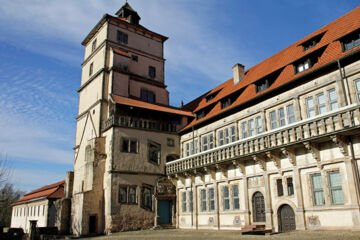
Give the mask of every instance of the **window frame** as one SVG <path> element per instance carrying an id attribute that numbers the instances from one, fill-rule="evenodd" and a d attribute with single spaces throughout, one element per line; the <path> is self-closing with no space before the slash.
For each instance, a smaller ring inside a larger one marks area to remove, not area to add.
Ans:
<path id="1" fill-rule="evenodd" d="M 310 181 L 312 193 L 313 203 L 314 206 L 323 206 L 327 203 L 326 202 L 324 191 L 324 188 L 322 178 L 322 174 L 318 172 L 319 173 L 314 173 L 310 174 Z M 316 176 L 320 177 L 321 181 L 321 188 L 315 188 L 313 178 L 315 176 Z M 316 192 L 320 192 L 322 193 L 323 203 L 317 204 L 316 198 L 315 197 L 315 193 L 318 193 Z"/>
<path id="2" fill-rule="evenodd" d="M 135 185 L 121 185 L 123 184 L 119 185 L 118 196 L 118 203 L 121 204 L 136 205 L 137 203 L 137 186 Z M 130 196 L 134 194 L 130 194 L 130 190 L 133 189 L 135 194 L 134 201 L 130 200 Z M 123 200 L 122 201 L 120 196 L 121 194 L 121 190 L 125 190 L 125 199 Z"/>
<path id="3" fill-rule="evenodd" d="M 92 53 L 95 51 L 97 46 L 96 47 L 97 43 L 97 39 L 95 38 L 92 43 L 91 52 Z"/>
<path id="4" fill-rule="evenodd" d="M 239 185 L 232 185 L 232 198 L 233 206 L 233 210 L 240 210 L 240 202 Z M 237 194 L 234 193 L 236 193 L 235 189 L 237 189 Z"/>
<path id="5" fill-rule="evenodd" d="M 327 92 L 329 104 L 327 105 L 329 105 L 329 109 L 330 111 L 337 110 L 339 108 L 338 101 L 337 93 L 335 88 L 330 88 L 332 89 L 328 89 Z M 336 106 L 334 109 L 332 105 L 335 104 L 336 102 Z M 335 96 L 335 99 L 332 99 L 331 96 Z M 331 95 L 331 92 L 334 92 L 334 95 Z"/>
<path id="6" fill-rule="evenodd" d="M 207 202 L 206 189 L 200 189 L 200 206 L 201 204 L 200 209 L 201 212 L 206 212 L 207 210 Z"/>
<path id="7" fill-rule="evenodd" d="M 342 188 L 342 184 L 340 170 L 336 169 L 337 170 L 331 170 L 327 172 L 328 187 L 329 189 L 331 204 L 334 205 L 344 205 L 344 196 Z M 338 203 L 334 203 L 333 192 L 334 191 L 338 191 L 336 190 L 341 190 L 342 200 L 342 202 Z M 340 178 L 340 185 L 338 186 L 332 186 L 331 176 L 330 175 L 334 173 L 337 173 L 339 178 Z"/>
<path id="8" fill-rule="evenodd" d="M 209 211 L 215 211 L 215 189 L 211 187 L 211 188 L 208 189 L 209 201 Z"/>
<path id="9" fill-rule="evenodd" d="M 294 189 L 293 178 L 291 177 L 287 177 L 286 179 L 286 183 L 288 196 L 293 196 L 294 194 Z M 291 181 L 288 180 L 292 179 L 291 180 Z M 290 190 L 291 188 L 291 192 Z"/>
<path id="10" fill-rule="evenodd" d="M 357 96 L 357 100 L 360 102 L 360 79 L 356 79 L 354 80 L 355 92 Z M 358 83 L 359 85 L 357 85 Z"/>
<path id="11" fill-rule="evenodd" d="M 152 197 L 153 193 L 153 186 L 144 184 L 141 188 L 141 208 L 142 208 L 149 211 L 153 211 L 153 201 Z M 149 190 L 150 194 L 150 198 L 149 199 L 150 201 L 148 205 L 146 205 L 145 192 L 145 190 Z"/>
<path id="12" fill-rule="evenodd" d="M 226 211 L 230 210 L 230 191 L 228 186 L 223 186 L 223 210 Z"/>
<path id="13" fill-rule="evenodd" d="M 139 143 L 138 139 L 132 138 L 122 137 L 121 140 L 121 146 L 120 151 L 123 153 L 127 153 L 138 154 L 139 152 Z M 131 147 L 134 142 L 135 142 L 136 146 L 135 146 L 136 148 L 136 152 L 132 151 L 132 147 Z M 127 142 L 127 151 L 124 151 L 124 143 Z"/>
<path id="14" fill-rule="evenodd" d="M 149 72 L 148 73 L 150 78 L 154 79 L 155 77 L 156 79 L 156 67 L 152 66 L 149 66 Z"/>
<path id="15" fill-rule="evenodd" d="M 183 213 L 186 213 L 187 211 L 187 193 L 186 191 L 182 191 L 181 193 L 182 199 L 181 204 L 182 202 L 181 207 L 182 205 L 181 209 Z"/>
<path id="16" fill-rule="evenodd" d="M 269 113 L 270 125 L 270 129 L 272 130 L 278 128 L 277 125 L 277 121 L 276 110 L 271 111 Z M 274 120 L 273 118 L 274 116 Z"/>
<path id="17" fill-rule="evenodd" d="M 276 181 L 277 195 L 279 197 L 285 196 L 284 195 L 283 183 L 282 178 L 278 178 L 274 181 Z"/>
<path id="18" fill-rule="evenodd" d="M 310 97 L 305 98 L 306 108 L 307 116 L 308 118 L 315 117 L 316 115 L 316 108 L 313 96 L 308 96 Z M 309 100 L 313 101 L 312 102 L 312 105 L 314 106 L 310 107 L 309 106 Z M 314 114 L 312 117 L 310 113 L 310 112 L 314 112 Z"/>
<path id="19" fill-rule="evenodd" d="M 123 32 L 119 30 L 117 30 L 117 42 L 121 43 L 122 44 L 126 44 L 127 46 L 128 42 L 128 34 Z"/>
<path id="20" fill-rule="evenodd" d="M 257 116 L 255 119 L 256 124 L 256 128 L 257 134 L 259 134 L 263 132 L 263 123 L 262 118 L 261 116 Z M 259 130 L 260 128 L 260 132 Z"/>
<path id="21" fill-rule="evenodd" d="M 151 140 L 148 140 L 148 162 L 149 162 L 153 164 L 160 165 L 161 161 L 161 144 Z M 150 151 L 151 151 L 151 146 L 152 148 L 151 144 L 152 145 L 156 148 L 157 148 L 157 161 L 154 161 L 150 158 L 152 158 L 151 154 L 152 155 Z"/>
<path id="22" fill-rule="evenodd" d="M 93 63 L 95 62 L 91 62 L 89 66 L 89 77 L 93 75 Z"/>
<path id="23" fill-rule="evenodd" d="M 294 109 L 294 104 L 290 104 L 286 106 L 286 108 L 287 120 L 288 124 L 292 124 L 292 123 L 296 122 L 295 110 Z M 292 109 L 290 112 L 289 109 Z M 292 118 L 293 120 L 293 121 L 291 120 Z"/>

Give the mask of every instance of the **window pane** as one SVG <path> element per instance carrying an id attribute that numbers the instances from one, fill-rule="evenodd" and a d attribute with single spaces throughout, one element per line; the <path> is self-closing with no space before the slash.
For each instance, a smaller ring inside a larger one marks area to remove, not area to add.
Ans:
<path id="1" fill-rule="evenodd" d="M 210 206 L 209 204 L 210 211 L 216 210 L 215 209 L 215 201 L 214 190 L 215 189 L 211 188 L 209 190 L 209 194 Z"/>
<path id="2" fill-rule="evenodd" d="M 359 102 L 360 100 L 360 79 L 356 80 L 355 82 L 357 95 Z"/>
<path id="3" fill-rule="evenodd" d="M 233 206 L 234 210 L 236 210 L 240 209 L 239 196 L 239 190 L 238 185 L 234 185 L 232 188 L 233 194 Z"/>
<path id="4" fill-rule="evenodd" d="M 270 119 L 271 129 L 273 129 L 277 128 L 276 118 L 276 114 L 275 111 L 271 111 L 273 112 L 270 112 Z"/>
<path id="5" fill-rule="evenodd" d="M 206 151 L 208 148 L 207 141 L 207 137 L 205 136 L 203 136 L 202 139 L 202 143 L 203 149 L 201 150 Z"/>
<path id="6" fill-rule="evenodd" d="M 276 180 L 277 188 L 278 196 L 283 196 L 283 192 L 282 179 L 278 179 Z"/>
<path id="7" fill-rule="evenodd" d="M 314 102 L 312 97 L 310 97 L 306 99 L 307 110 L 308 116 L 309 117 L 314 117 L 315 115 L 315 111 Z"/>
<path id="8" fill-rule="evenodd" d="M 294 194 L 294 190 L 293 185 L 292 178 L 287 178 L 287 183 L 288 195 L 290 196 Z"/>
<path id="9" fill-rule="evenodd" d="M 329 101 L 330 105 L 330 110 L 334 110 L 338 108 L 338 104 L 337 99 L 336 90 L 334 89 L 330 89 L 332 90 L 328 90 Z"/>
<path id="10" fill-rule="evenodd" d="M 127 139 L 123 139 L 122 150 L 122 152 L 129 152 L 129 140 Z"/>
<path id="11" fill-rule="evenodd" d="M 343 204 L 344 202 L 343 196 L 342 189 L 335 189 L 331 190 L 332 205 L 333 204 Z"/>
<path id="12" fill-rule="evenodd" d="M 250 120 L 249 121 L 249 136 L 253 136 L 255 131 L 254 129 L 255 127 L 255 123 L 253 119 L 252 119 Z"/>
<path id="13" fill-rule="evenodd" d="M 134 187 L 129 187 L 129 191 L 128 195 L 129 193 L 128 202 L 131 203 L 136 203 L 136 188 Z"/>
<path id="14" fill-rule="evenodd" d="M 279 111 L 279 118 L 280 126 L 284 126 L 286 125 L 285 116 L 284 108 L 280 108 Z"/>
<path id="15" fill-rule="evenodd" d="M 190 212 L 193 212 L 193 193 L 194 192 L 190 191 L 189 196 L 189 208 Z"/>
<path id="16" fill-rule="evenodd" d="M 120 187 L 119 190 L 119 203 L 126 203 L 127 201 L 127 188 L 125 187 Z"/>
<path id="17" fill-rule="evenodd" d="M 194 143 L 195 154 L 196 153 L 198 153 L 199 152 L 198 141 L 199 140 L 195 140 Z"/>
<path id="18" fill-rule="evenodd" d="M 257 131 L 258 134 L 262 132 L 262 121 L 261 117 L 257 117 L 256 119 Z"/>
<path id="19" fill-rule="evenodd" d="M 225 142 L 226 144 L 230 143 L 230 139 L 229 128 L 227 128 L 224 130 L 225 134 Z"/>
<path id="20" fill-rule="evenodd" d="M 131 142 L 130 140 L 130 152 L 133 153 L 137 153 L 137 141 L 132 140 Z"/>
<path id="21" fill-rule="evenodd" d="M 182 195 L 182 212 L 186 212 L 186 192 L 183 192 Z"/>
<path id="22" fill-rule="evenodd" d="M 313 174 L 312 176 L 311 174 L 311 179 L 313 194 L 314 201 L 314 205 L 324 205 L 325 203 L 324 193 L 323 191 L 321 174 Z"/>
<path id="23" fill-rule="evenodd" d="M 201 209 L 202 211 L 206 211 L 206 190 L 204 189 L 202 190 L 201 191 L 201 200 L 202 198 L 201 203 Z"/>
<path id="24" fill-rule="evenodd" d="M 242 125 L 242 132 L 243 138 L 247 138 L 248 137 L 247 132 L 247 122 L 243 122 Z"/>
<path id="25" fill-rule="evenodd" d="M 224 135 L 223 130 L 220 130 L 219 133 L 219 144 L 220 146 L 224 144 Z"/>
<path id="26" fill-rule="evenodd" d="M 230 208 L 229 193 L 229 189 L 228 187 L 224 187 L 223 190 L 224 207 L 224 210 L 229 210 Z"/>
<path id="27" fill-rule="evenodd" d="M 188 156 L 190 155 L 190 149 L 189 145 L 191 144 L 187 143 L 186 142 L 185 155 Z"/>
<path id="28" fill-rule="evenodd" d="M 318 107 L 319 113 L 320 114 L 326 113 L 326 107 L 325 98 L 323 93 L 319 94 L 317 96 Z"/>
<path id="29" fill-rule="evenodd" d="M 295 122 L 295 117 L 293 104 L 290 105 L 289 106 L 288 104 L 287 109 L 288 123 L 290 124 Z"/>
<path id="30" fill-rule="evenodd" d="M 232 142 L 236 141 L 236 135 L 235 126 L 232 126 L 231 129 L 231 140 Z"/>
<path id="31" fill-rule="evenodd" d="M 314 201 L 315 205 L 324 205 L 325 203 L 324 195 L 323 191 L 318 191 L 314 192 Z"/>
<path id="32" fill-rule="evenodd" d="M 213 148 L 213 134 L 210 134 L 209 137 L 209 149 Z"/>

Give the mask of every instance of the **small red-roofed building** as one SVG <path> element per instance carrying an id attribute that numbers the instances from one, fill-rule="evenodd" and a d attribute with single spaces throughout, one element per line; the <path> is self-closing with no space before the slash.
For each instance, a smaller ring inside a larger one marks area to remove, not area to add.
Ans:
<path id="1" fill-rule="evenodd" d="M 37 221 L 37 227 L 55 227 L 57 215 L 57 208 L 55 204 L 55 201 L 64 197 L 64 189 L 65 181 L 61 181 L 50 185 L 48 185 L 30 192 L 24 195 L 21 199 L 14 203 L 12 209 L 11 224 L 11 228 L 22 228 L 25 232 L 29 232 L 30 226 L 30 221 L 35 220 Z"/>

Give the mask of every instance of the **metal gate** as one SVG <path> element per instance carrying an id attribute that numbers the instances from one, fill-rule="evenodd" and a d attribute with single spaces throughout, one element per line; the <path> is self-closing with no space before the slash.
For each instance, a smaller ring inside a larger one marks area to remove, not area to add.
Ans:
<path id="1" fill-rule="evenodd" d="M 262 194 L 263 193 L 257 192 L 253 195 L 252 204 L 253 202 L 253 221 L 256 222 L 265 222 L 265 207 L 264 198 Z"/>
<path id="2" fill-rule="evenodd" d="M 279 208 L 278 212 L 279 226 L 279 230 L 282 232 L 291 231 L 296 229 L 295 217 L 293 209 L 288 205 L 284 205 Z"/>

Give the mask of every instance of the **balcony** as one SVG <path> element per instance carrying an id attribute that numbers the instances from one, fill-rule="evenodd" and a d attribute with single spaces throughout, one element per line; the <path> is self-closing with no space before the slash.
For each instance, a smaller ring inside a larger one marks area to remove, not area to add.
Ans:
<path id="1" fill-rule="evenodd" d="M 231 162 L 231 160 L 246 159 L 250 158 L 256 161 L 260 160 L 255 156 L 266 154 L 277 149 L 282 149 L 282 154 L 289 155 L 286 148 L 296 144 L 303 143 L 303 146 L 312 151 L 316 156 L 316 150 L 310 148 L 314 145 L 310 143 L 326 137 L 331 137 L 334 142 L 339 143 L 339 135 L 360 127 L 360 105 L 354 104 L 330 112 L 307 119 L 251 137 L 243 139 L 180 159 L 170 162 L 166 164 L 166 171 L 168 175 L 173 175 L 178 173 L 182 173 L 220 163 Z"/>
<path id="2" fill-rule="evenodd" d="M 127 116 L 116 116 L 112 115 L 104 122 L 103 126 L 102 131 L 105 131 L 111 127 L 115 126 L 132 128 L 148 130 L 165 132 L 172 133 L 176 133 L 177 131 L 177 125 L 170 122 L 162 121 L 151 120 L 133 117 Z"/>

